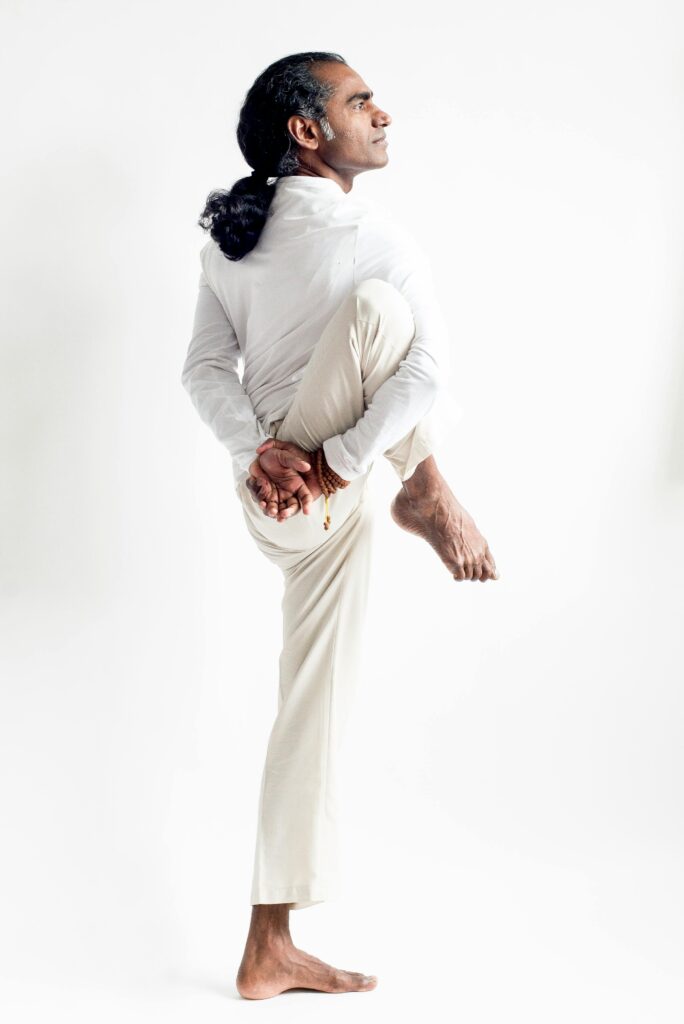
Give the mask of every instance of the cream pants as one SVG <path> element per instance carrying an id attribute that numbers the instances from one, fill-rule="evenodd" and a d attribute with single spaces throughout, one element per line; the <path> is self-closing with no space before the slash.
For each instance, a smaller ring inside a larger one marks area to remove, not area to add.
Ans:
<path id="1" fill-rule="evenodd" d="M 338 771 L 345 727 L 359 677 L 364 620 L 369 579 L 373 519 L 371 506 L 366 500 L 367 473 L 329 497 L 331 523 L 328 532 L 323 529 L 324 497 L 314 500 L 308 516 L 301 512 L 279 523 L 263 514 L 243 481 L 238 488 L 248 529 L 261 552 L 283 570 L 283 646 L 279 661 L 278 709 L 268 743 L 261 783 L 251 897 L 251 904 L 289 903 L 291 909 L 301 909 L 337 896 L 338 872 Z M 263 425 L 268 433 L 313 452 L 326 438 L 344 432 L 359 420 L 377 388 L 398 369 L 408 350 L 416 328 L 408 301 L 391 284 L 376 278 L 364 280 L 344 300 L 326 326 L 308 362 L 296 394 L 285 418 Z M 434 451 L 437 435 L 429 414 L 384 454 L 404 481 L 420 462 Z"/>

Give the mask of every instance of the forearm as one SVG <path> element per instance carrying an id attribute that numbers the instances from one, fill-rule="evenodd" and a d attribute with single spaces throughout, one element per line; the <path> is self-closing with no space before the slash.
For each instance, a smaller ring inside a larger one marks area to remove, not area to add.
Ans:
<path id="1" fill-rule="evenodd" d="M 323 448 L 329 465 L 342 477 L 351 480 L 366 473 L 374 461 L 411 431 L 422 418 L 428 414 L 436 399 L 440 386 L 437 376 L 429 372 L 419 377 L 408 367 L 402 367 L 378 388 L 362 417 L 349 429 L 324 441 Z"/>
<path id="2" fill-rule="evenodd" d="M 182 382 L 203 422 L 208 425 L 217 439 L 227 448 L 241 471 L 247 471 L 255 456 L 255 450 L 269 436 L 262 428 L 249 398 L 245 393 L 239 380 L 227 370 L 201 362 L 194 367 L 187 363 L 182 376 Z"/>
<path id="3" fill-rule="evenodd" d="M 326 440 L 323 446 L 329 463 L 336 472 L 350 480 L 366 473 L 375 459 L 397 444 L 429 413 L 449 374 L 450 357 L 447 325 L 435 293 L 429 261 L 414 238 L 402 226 L 378 216 L 363 222 L 358 232 L 354 271 L 354 284 L 376 277 L 389 283 L 400 292 L 410 306 L 416 330 L 407 352 L 395 372 L 367 397 L 367 406 L 361 418 L 347 430 Z"/>
<path id="4" fill-rule="evenodd" d="M 245 391 L 237 371 L 240 352 L 234 329 L 222 305 L 202 272 L 200 278 L 192 334 L 181 375 L 181 383 L 189 395 L 200 417 L 210 428 L 216 437 L 228 450 L 242 472 L 246 472 L 254 457 L 254 449 L 268 437 L 258 420 L 250 398 Z"/>

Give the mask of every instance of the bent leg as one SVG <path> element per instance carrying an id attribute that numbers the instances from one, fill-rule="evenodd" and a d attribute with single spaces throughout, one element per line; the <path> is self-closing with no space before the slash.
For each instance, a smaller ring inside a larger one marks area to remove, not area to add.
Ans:
<path id="1" fill-rule="evenodd" d="M 285 418 L 271 425 L 280 440 L 290 441 L 309 451 L 316 450 L 327 438 L 345 432 L 362 417 L 375 392 L 388 378 L 396 373 L 407 354 L 416 331 L 410 304 L 394 286 L 380 279 L 373 278 L 360 282 L 340 305 L 327 324 L 306 366 L 296 394 Z M 418 463 L 434 452 L 438 440 L 433 417 L 429 413 L 407 434 L 384 452 L 402 481 L 410 476 Z"/>

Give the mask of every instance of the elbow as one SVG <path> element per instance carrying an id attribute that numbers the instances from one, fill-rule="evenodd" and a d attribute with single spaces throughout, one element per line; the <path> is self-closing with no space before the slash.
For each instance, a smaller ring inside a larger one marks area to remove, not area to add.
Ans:
<path id="1" fill-rule="evenodd" d="M 444 346 L 433 346 L 432 350 L 424 352 L 417 374 L 424 390 L 434 397 L 443 387 L 447 378 L 449 368 L 447 354 Z"/>
<path id="2" fill-rule="evenodd" d="M 445 376 L 441 366 L 435 364 L 434 369 L 425 375 L 424 379 L 425 405 L 426 414 L 433 408 L 445 386 Z"/>
<path id="3" fill-rule="evenodd" d="M 183 366 L 180 378 L 180 382 L 183 388 L 188 392 L 190 391 L 190 388 L 192 376 L 192 372 L 190 367 L 187 361 Z"/>
<path id="4" fill-rule="evenodd" d="M 424 385 L 432 400 L 436 397 L 443 385 L 444 375 L 441 365 L 435 363 L 425 375 L 424 378 Z"/>
<path id="5" fill-rule="evenodd" d="M 442 377 L 440 373 L 438 373 L 430 377 L 428 404 L 428 412 L 434 406 L 442 389 Z"/>
<path id="6" fill-rule="evenodd" d="M 438 358 L 434 359 L 429 375 L 429 385 L 435 397 L 447 386 L 451 368 L 448 349 L 445 349 L 439 353 Z"/>

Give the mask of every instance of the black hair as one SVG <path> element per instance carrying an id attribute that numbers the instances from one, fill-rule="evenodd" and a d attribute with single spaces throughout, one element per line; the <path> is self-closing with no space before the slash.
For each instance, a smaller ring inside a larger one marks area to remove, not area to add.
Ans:
<path id="1" fill-rule="evenodd" d="M 287 127 L 288 118 L 296 114 L 319 121 L 327 138 L 332 138 L 332 133 L 326 119 L 326 103 L 334 91 L 334 86 L 315 76 L 312 71 L 313 64 L 335 61 L 346 65 L 344 58 L 335 53 L 311 51 L 286 56 L 269 65 L 256 79 L 246 94 L 239 116 L 237 127 L 237 140 L 245 160 L 253 168 L 252 175 L 237 180 L 230 190 L 215 190 L 210 193 L 198 222 L 199 226 L 208 231 L 228 260 L 239 260 L 255 247 L 265 223 L 275 188 L 267 179 L 289 175 L 297 171 L 299 164 L 296 142 Z"/>

